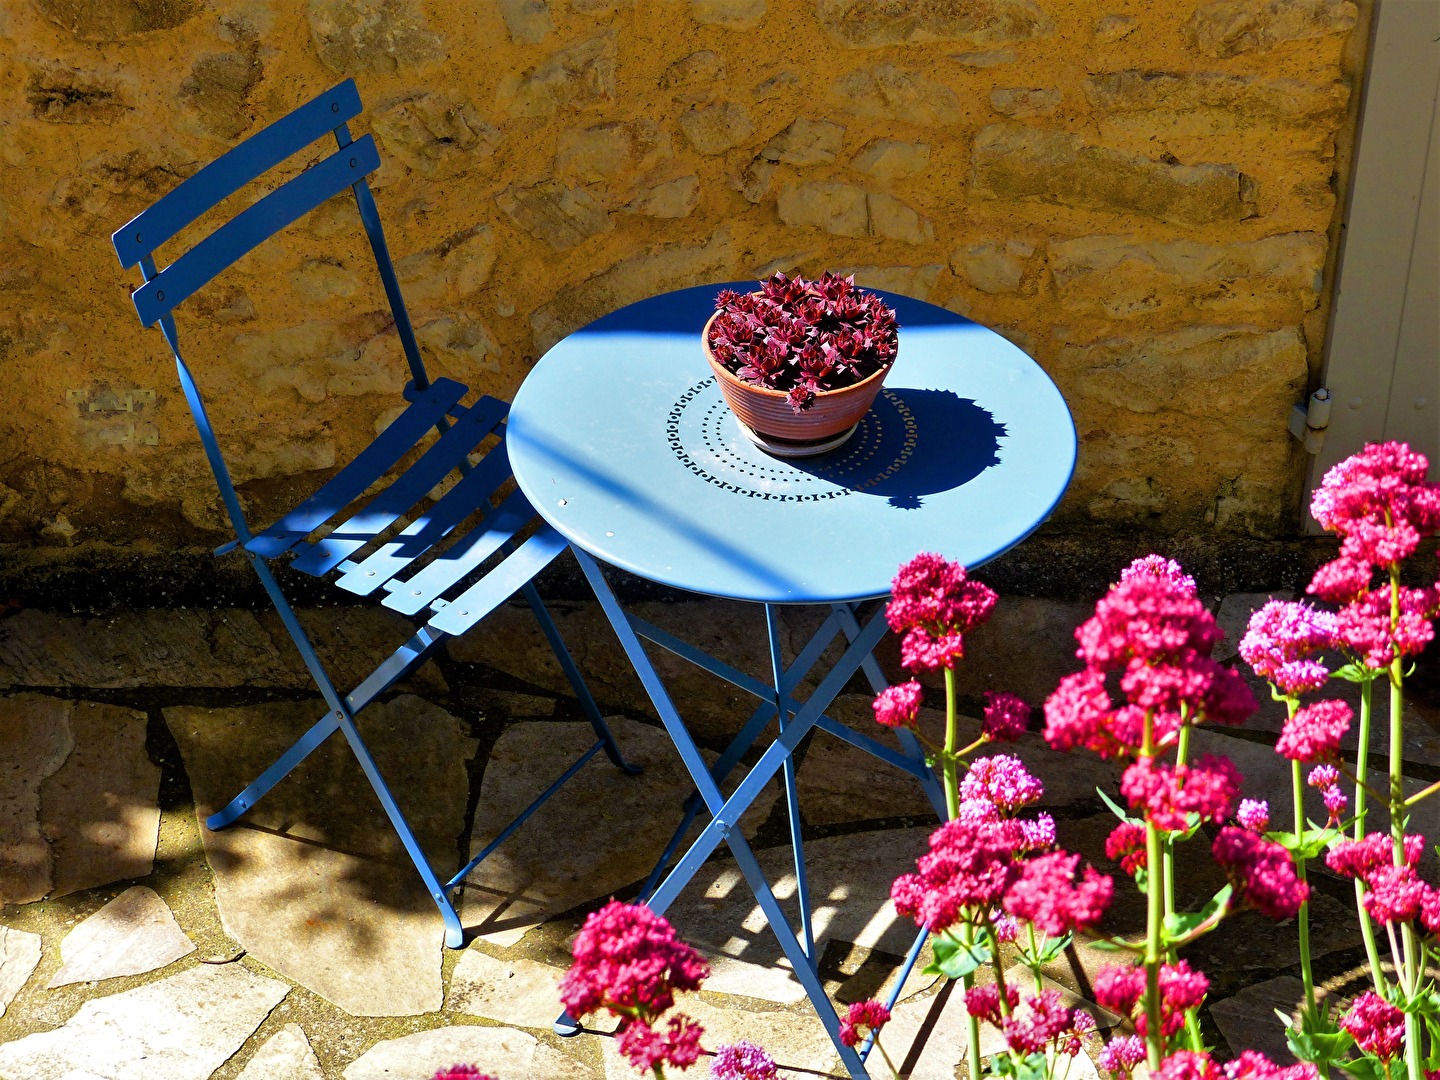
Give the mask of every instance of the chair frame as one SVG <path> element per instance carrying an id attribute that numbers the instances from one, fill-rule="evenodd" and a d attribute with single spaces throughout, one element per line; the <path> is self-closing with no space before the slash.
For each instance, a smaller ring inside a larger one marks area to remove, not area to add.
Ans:
<path id="1" fill-rule="evenodd" d="M 566 645 L 532 581 L 568 545 L 544 522 L 527 540 L 515 535 L 539 518 L 518 490 L 492 508 L 489 498 L 510 476 L 503 439 L 507 405 L 486 395 L 467 408 L 458 403 L 468 388 L 450 379 L 430 379 L 424 365 L 366 177 L 381 164 L 372 135 L 351 139 L 347 124 L 363 109 L 355 82 L 348 79 L 271 124 L 201 169 L 113 234 L 112 240 L 123 269 L 139 266 L 145 282 L 131 295 L 143 326 L 158 324 L 175 360 L 179 381 L 236 538 L 214 550 L 217 556 L 237 550 L 249 561 L 326 703 L 327 713 L 205 825 L 215 831 L 235 822 L 337 730 L 342 733 L 443 918 L 446 946 L 463 947 L 465 934 L 451 897 L 467 875 L 602 748 L 615 766 L 632 773 Z M 403 390 L 408 409 L 358 455 L 303 502 L 266 529 L 253 532 L 246 519 L 195 379 L 179 345 L 173 310 L 240 257 L 348 187 L 354 195 L 412 378 Z M 355 715 L 432 656 L 448 638 L 462 634 L 517 593 L 524 595 L 596 735 L 596 742 L 470 862 L 444 883 L 434 871 L 355 725 Z M 414 634 L 348 695 L 336 689 L 268 564 L 288 555 L 294 568 L 319 577 L 338 571 L 337 586 L 362 595 L 388 589 L 383 604 L 421 621 Z M 161 270 L 153 253 L 229 196 L 328 133 L 338 148 L 219 226 Z M 314 543 L 308 537 L 350 507 L 433 429 L 439 438 L 380 493 Z M 397 534 L 391 531 L 444 477 L 459 471 L 459 481 Z M 451 534 L 461 539 L 402 582 L 397 576 Z M 492 435 L 501 440 L 473 467 L 468 456 Z M 468 533 L 453 533 L 461 522 L 482 509 L 485 515 Z M 498 553 L 504 558 L 476 581 L 476 573 Z M 350 557 L 368 546 L 374 550 L 358 561 Z"/>

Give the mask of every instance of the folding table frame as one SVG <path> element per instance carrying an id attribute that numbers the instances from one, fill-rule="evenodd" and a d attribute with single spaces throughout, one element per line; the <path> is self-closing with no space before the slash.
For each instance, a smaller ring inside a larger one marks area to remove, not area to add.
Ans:
<path id="1" fill-rule="evenodd" d="M 372 136 L 352 140 L 346 124 L 362 110 L 354 80 L 346 80 L 260 131 L 190 177 L 112 235 L 122 267 L 140 266 L 145 280 L 132 297 L 143 325 L 159 324 L 177 365 L 179 380 L 237 539 L 216 549 L 217 555 L 238 549 L 253 567 L 326 703 L 327 711 L 299 740 L 205 825 L 215 831 L 236 821 L 333 733 L 341 731 L 443 918 L 447 946 L 462 947 L 464 932 L 450 896 L 468 874 L 601 749 L 624 771 L 640 771 L 626 762 L 532 582 L 568 545 L 518 491 L 503 494 L 511 475 L 505 440 L 506 404 L 486 395 L 463 407 L 467 387 L 453 380 L 428 378 L 366 178 L 380 163 Z M 353 194 L 412 377 L 403 394 L 410 405 L 368 446 L 313 494 L 266 529 L 254 533 L 248 524 L 197 385 L 180 349 L 172 310 L 227 267 L 283 228 L 348 188 Z M 596 742 L 489 845 L 446 882 L 437 877 L 355 725 L 355 714 L 433 655 L 449 637 L 463 634 L 518 591 L 529 603 L 596 734 Z M 316 576 L 336 575 L 334 585 L 361 596 L 384 591 L 383 605 L 418 620 L 414 634 L 350 693 L 342 695 L 328 675 L 267 563 L 287 557 L 292 568 Z M 276 187 L 197 242 L 162 270 L 155 263 L 156 250 L 249 183 L 327 134 L 334 136 L 337 150 Z M 432 503 L 427 495 L 449 477 L 454 486 Z M 479 515 L 469 531 L 458 527 Z M 391 475 L 413 451 L 409 465 Z"/>
<path id="2" fill-rule="evenodd" d="M 782 661 L 777 604 L 764 604 L 772 682 L 754 678 L 623 609 L 594 557 L 574 544 L 572 549 L 694 782 L 697 793 L 687 802 L 685 815 L 641 894 L 644 901 L 656 913 L 665 912 L 721 843 L 727 844 L 776 938 L 827 1031 L 850 1077 L 859 1080 L 869 1078 L 864 1062 L 874 1042 L 869 1038 L 859 1049 L 844 1046 L 839 1039 L 839 1018 L 819 976 L 802 839 L 794 751 L 811 730 L 824 732 L 866 752 L 912 776 L 919 783 L 942 821 L 947 817 L 943 789 L 913 731 L 897 730 L 902 749 L 896 750 L 825 715 L 825 710 L 857 671 L 862 671 L 876 693 L 888 685 L 872 652 L 887 630 L 884 601 L 861 622 L 859 603 L 831 604 L 830 613 L 788 667 Z M 761 702 L 713 766 L 708 766 L 643 646 L 646 640 L 681 657 L 754 696 Z M 782 772 L 800 910 L 799 934 L 793 929 L 738 824 L 742 816 L 777 772 Z M 780 731 L 727 799 L 719 788 L 774 718 Z M 834 640 L 842 634 L 848 646 L 803 703 L 792 696 Z M 922 930 L 915 938 L 886 1002 L 892 1007 L 929 934 Z M 711 819 L 673 868 L 664 870 L 702 807 Z M 554 1028 L 562 1036 L 582 1031 L 576 1020 L 562 1013 Z"/>

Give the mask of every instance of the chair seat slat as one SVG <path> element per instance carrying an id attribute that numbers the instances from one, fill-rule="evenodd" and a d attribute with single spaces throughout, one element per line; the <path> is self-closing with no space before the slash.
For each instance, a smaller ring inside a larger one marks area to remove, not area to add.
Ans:
<path id="1" fill-rule="evenodd" d="M 314 493 L 283 517 L 245 544 L 246 549 L 267 558 L 277 557 L 300 542 L 317 527 L 341 511 L 406 454 L 428 430 L 432 428 L 467 391 L 465 385 L 443 378 L 435 381 L 387 428 L 346 466 Z"/>
<path id="2" fill-rule="evenodd" d="M 454 545 L 406 581 L 392 582 L 390 594 L 382 601 L 386 606 L 406 614 L 414 615 L 438 600 L 441 594 L 480 566 L 536 517 L 533 508 L 521 492 L 515 491 L 510 494 L 495 511 Z"/>
<path id="3" fill-rule="evenodd" d="M 354 79 L 347 79 L 261 130 L 196 173 L 112 234 L 112 241 L 122 266 L 128 269 L 230 195 L 321 136 L 360 114 L 362 107 Z"/>
<path id="4" fill-rule="evenodd" d="M 438 501 L 419 516 L 397 536 L 374 551 L 343 577 L 336 580 L 338 586 L 359 595 L 367 595 L 379 588 L 446 537 L 457 525 L 483 508 L 489 516 L 488 495 L 510 477 L 508 457 L 502 444 L 491 450 L 481 462 L 462 478 Z"/>
<path id="5" fill-rule="evenodd" d="M 149 327 L 226 268 L 263 241 L 379 167 L 379 157 L 372 136 L 366 135 L 283 184 L 205 237 L 131 295 L 142 323 Z"/>
<path id="6" fill-rule="evenodd" d="M 496 567 L 431 618 L 427 624 L 431 628 L 456 636 L 463 634 L 532 579 L 568 547 L 568 542 L 550 526 L 545 525 Z"/>
<path id="7" fill-rule="evenodd" d="M 503 419 L 508 406 L 494 398 L 485 397 L 461 415 L 454 425 L 412 465 L 361 511 L 336 527 L 327 537 L 313 545 L 303 545 L 291 564 L 294 569 L 317 576 L 330 572 L 348 556 L 362 548 L 414 506 L 467 456 Z"/>

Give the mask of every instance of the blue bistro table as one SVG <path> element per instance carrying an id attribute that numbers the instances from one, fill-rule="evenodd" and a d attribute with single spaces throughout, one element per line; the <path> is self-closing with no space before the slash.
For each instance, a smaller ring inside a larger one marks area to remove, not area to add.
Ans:
<path id="1" fill-rule="evenodd" d="M 663 913 L 721 842 L 726 843 L 852 1078 L 867 1078 L 863 1054 L 838 1042 L 838 1017 L 818 975 L 792 752 L 815 729 L 868 751 L 919 782 L 943 819 L 944 795 L 913 734 L 901 730 L 900 751 L 834 721 L 823 712 L 858 669 L 877 691 L 887 685 L 871 652 L 886 631 L 883 602 L 898 566 L 920 551 L 936 551 L 973 569 L 1016 545 L 1047 517 L 1070 481 L 1076 454 L 1075 429 L 1063 397 L 1039 365 L 1002 337 L 939 307 L 887 293 L 901 325 L 898 358 L 875 405 L 846 444 L 822 456 L 798 460 L 773 458 L 748 441 L 724 404 L 700 347 L 700 331 L 713 309 L 719 285 L 681 290 L 627 306 L 566 337 L 540 360 L 524 382 L 509 413 L 507 441 L 515 479 L 531 503 L 569 542 L 696 785 L 684 820 L 643 893 L 651 909 Z M 737 670 L 625 611 L 602 573 L 601 562 L 681 590 L 764 605 L 772 668 L 768 682 Z M 716 763 L 708 767 L 647 654 L 641 638 L 677 654 L 758 697 L 760 704 Z M 776 772 L 783 772 L 794 854 L 801 927 L 793 930 L 736 822 Z M 781 655 L 777 605 L 826 605 L 830 615 L 788 668 Z M 719 786 L 776 718 L 779 732 L 727 799 Z M 804 702 L 791 696 L 837 635 L 848 646 Z M 680 860 L 661 877 L 692 819 L 703 809 L 710 821 Z M 580 1027 L 563 1015 L 556 1031 L 574 1035 Z M 913 965 L 924 939 L 920 936 L 906 961 Z"/>

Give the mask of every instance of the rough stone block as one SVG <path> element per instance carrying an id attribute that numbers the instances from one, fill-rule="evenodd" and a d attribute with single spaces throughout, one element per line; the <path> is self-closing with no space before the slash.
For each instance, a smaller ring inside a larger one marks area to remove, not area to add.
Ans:
<path id="1" fill-rule="evenodd" d="M 1177 224 L 1199 225 L 1242 220 L 1254 214 L 1254 181 L 1231 165 L 1173 165 L 1106 147 L 1087 145 L 1076 135 L 1016 125 L 993 125 L 982 129 L 975 139 L 972 162 L 972 185 L 977 194 L 998 199 L 1034 198 L 1073 207 L 1122 214 L 1141 214 Z"/>
<path id="2" fill-rule="evenodd" d="M 964 4 L 947 0 L 909 0 L 903 4 L 879 0 L 817 0 L 819 19 L 829 35 L 849 47 L 869 48 L 923 41 L 955 42 L 977 47 L 1001 46 L 1030 40 L 1051 33 L 1054 25 L 1042 9 L 1030 0 L 970 0 Z"/>
<path id="3" fill-rule="evenodd" d="M 324 1074 L 300 1024 L 291 1023 L 286 1025 L 273 1035 L 253 1054 L 236 1080 L 325 1080 Z"/>
<path id="4" fill-rule="evenodd" d="M 797 117 L 790 125 L 771 139 L 761 151 L 761 156 L 767 160 L 802 166 L 832 162 L 839 152 L 845 130 L 843 126 L 826 121 L 814 121 L 804 117 Z"/>
<path id="5" fill-rule="evenodd" d="M 819 228 L 833 234 L 855 237 L 867 236 L 869 231 L 869 217 L 866 192 L 855 185 L 833 182 L 812 182 L 786 185 L 779 194 L 778 209 L 780 220 L 787 225 Z"/>
<path id="6" fill-rule="evenodd" d="M 928 79 L 916 72 L 902 69 L 892 64 L 883 63 L 853 71 L 837 79 L 830 89 L 829 99 L 843 110 L 857 116 L 875 119 L 902 120 L 908 123 L 930 126 L 943 126 L 959 122 L 963 112 L 958 95 L 944 84 Z"/>
<path id="7" fill-rule="evenodd" d="M 922 245 L 934 241 L 934 229 L 932 223 L 899 199 L 884 193 L 872 193 L 867 196 L 868 228 L 870 235 L 896 240 L 911 244 Z"/>
<path id="8" fill-rule="evenodd" d="M 557 1016 L 558 986 L 566 970 L 527 959 L 498 960 L 472 944 L 463 953 L 452 974 L 447 1010 L 487 1018 L 502 1024 L 524 1027 L 549 1028 Z"/>
<path id="9" fill-rule="evenodd" d="M 1019 291 L 1028 260 L 1034 253 L 1034 245 L 1021 241 L 1014 240 L 1006 242 L 989 241 L 968 245 L 951 254 L 951 264 L 957 274 L 962 274 L 970 284 L 984 292 L 994 294 L 1012 293 Z"/>
<path id="10" fill-rule="evenodd" d="M 250 126 L 253 119 L 247 108 L 251 93 L 263 78 L 264 64 L 253 48 L 229 52 L 207 54 L 196 59 L 190 74 L 181 84 L 180 100 L 195 113 L 201 130 L 222 139 L 235 139 Z"/>
<path id="11" fill-rule="evenodd" d="M 114 41 L 149 32 L 173 29 L 179 26 L 203 9 L 203 0 L 63 0 L 35 0 L 35 6 L 43 15 L 81 39 L 89 41 Z"/>
<path id="12" fill-rule="evenodd" d="M 696 104 L 709 102 L 715 97 L 718 86 L 726 80 L 728 73 L 726 62 L 720 55 L 710 49 L 703 49 L 692 53 L 670 64 L 662 75 L 660 82 L 661 88 L 670 91 L 673 100 L 683 103 Z"/>
<path id="13" fill-rule="evenodd" d="M 625 208 L 630 212 L 658 218 L 682 218 L 688 216 L 695 208 L 699 201 L 700 183 L 697 175 L 692 174 L 659 184 L 645 191 Z"/>
<path id="14" fill-rule="evenodd" d="M 449 1068 L 458 1062 L 482 1062 L 484 1067 L 503 1077 L 523 1077 L 527 1080 L 593 1080 L 594 1072 L 576 1060 L 537 1042 L 534 1036 L 512 1029 L 455 1024 L 377 1043 L 343 1070 L 344 1080 L 389 1080 L 416 1075 L 430 1075 Z"/>
<path id="15" fill-rule="evenodd" d="M 690 0 L 691 14 L 699 23 L 717 25 L 732 29 L 749 29 L 754 27 L 766 12 L 766 0 Z"/>
<path id="16" fill-rule="evenodd" d="M 858 284 L 864 287 L 895 292 L 922 300 L 928 299 L 944 267 L 939 264 L 926 264 L 919 266 L 881 266 L 869 265 L 839 268 L 837 273 L 854 275 Z"/>
<path id="17" fill-rule="evenodd" d="M 694 149 L 705 156 L 719 155 L 743 142 L 754 133 L 754 123 L 747 109 L 738 103 L 730 102 L 691 109 L 680 116 L 679 126 Z"/>
<path id="18" fill-rule="evenodd" d="M 1061 305 L 1069 310 L 1096 314 L 1108 319 L 1172 317 L 1189 320 L 1200 310 L 1209 316 L 1242 320 L 1256 325 L 1299 322 L 1318 302 L 1327 250 L 1326 239 L 1319 233 L 1290 233 L 1226 246 L 1186 240 L 1140 242 L 1129 236 L 1097 235 L 1060 242 L 1051 247 L 1050 267 Z"/>
<path id="19" fill-rule="evenodd" d="M 652 120 L 642 118 L 629 122 L 612 122 L 563 132 L 558 140 L 555 163 L 556 171 L 584 182 L 612 181 L 633 173 L 646 171 L 673 156 L 672 137 Z"/>
<path id="20" fill-rule="evenodd" d="M 400 101 L 374 116 L 373 126 L 386 151 L 423 176 L 433 178 L 452 175 L 489 163 L 500 141 L 500 132 L 481 118 L 469 101 L 443 92 L 429 92 Z"/>
<path id="21" fill-rule="evenodd" d="M 430 28 L 417 0 L 308 0 L 306 14 L 316 51 L 324 65 L 341 74 L 392 74 L 406 68 L 421 66 L 441 59 L 445 53 L 443 39 Z"/>
<path id="22" fill-rule="evenodd" d="M 499 8 L 511 40 L 519 44 L 534 44 L 543 40 L 554 28 L 547 0 L 499 0 Z"/>
<path id="23" fill-rule="evenodd" d="M 852 160 L 851 165 L 859 171 L 883 180 L 899 179 L 918 174 L 926 168 L 930 160 L 931 148 L 927 143 L 905 141 L 879 137 L 867 143 Z"/>
<path id="24" fill-rule="evenodd" d="M 1107 112 L 1158 110 L 1179 114 L 1201 109 L 1224 109 L 1247 121 L 1267 121 L 1298 125 L 1315 123 L 1334 124 L 1344 115 L 1349 99 L 1349 86 L 1338 80 L 1318 84 L 1289 79 L 1267 79 L 1218 73 L 1172 73 L 1126 69 L 1089 75 L 1084 84 L 1085 97 L 1095 109 Z"/>
<path id="25" fill-rule="evenodd" d="M 56 123 L 81 124 L 115 122 L 131 107 L 119 81 L 114 76 L 98 72 L 85 72 L 57 64 L 48 64 L 30 75 L 25 84 L 25 97 L 35 119 Z"/>
<path id="26" fill-rule="evenodd" d="M 1062 96 L 1057 89 L 1014 87 L 996 87 L 991 90 L 990 97 L 991 106 L 998 113 L 1016 119 L 1035 116 L 1051 115 L 1058 109 Z"/>
<path id="27" fill-rule="evenodd" d="M 416 328 L 416 337 L 426 359 L 437 364 L 443 373 L 470 386 L 487 375 L 500 372 L 500 346 L 484 322 L 472 317 L 447 315 L 427 322 Z"/>
<path id="28" fill-rule="evenodd" d="M 570 249 L 590 238 L 612 230 L 613 225 L 607 212 L 585 188 L 552 180 L 528 187 L 510 186 L 496 196 L 496 203 L 516 224 L 531 235 L 546 242 L 557 251 Z"/>
<path id="29" fill-rule="evenodd" d="M 552 300 L 536 309 L 530 319 L 538 353 L 542 353 L 568 333 L 603 314 L 640 299 L 670 290 L 709 281 L 724 280 L 734 271 L 735 247 L 729 231 L 723 228 L 715 231 L 705 242 L 697 244 L 671 244 L 622 260 L 580 283 L 560 289 Z"/>
<path id="30" fill-rule="evenodd" d="M 1208 56 L 1224 58 L 1256 51 L 1267 51 L 1285 42 L 1304 40 L 1349 32 L 1356 24 L 1359 10 L 1351 0 L 1270 0 L 1262 4 L 1249 0 L 1215 0 L 1197 7 L 1183 29 L 1187 44 L 1196 51 Z"/>
<path id="31" fill-rule="evenodd" d="M 168 906 L 152 889 L 137 885 L 127 889 L 67 933 L 61 943 L 62 964 L 47 984 L 47 990 L 79 982 L 96 982 L 111 978 L 147 973 L 167 965 L 194 951 L 195 946 L 180 928 Z"/>
<path id="32" fill-rule="evenodd" d="M 513 116 L 549 116 L 566 107 L 580 108 L 613 100 L 615 95 L 615 75 L 617 59 L 617 31 L 611 30 L 557 52 L 537 66 L 503 79 L 498 94 L 500 103 Z"/>
<path id="33" fill-rule="evenodd" d="M 4 1017 L 6 1011 L 38 965 L 42 955 L 42 939 L 40 935 L 0 925 L 0 1018 Z"/>
<path id="34" fill-rule="evenodd" d="M 460 232 L 432 247 L 395 261 L 396 272 L 406 299 L 413 311 L 426 305 L 461 299 L 472 294 L 489 281 L 497 256 L 494 230 L 488 225 L 481 224 Z"/>
<path id="35" fill-rule="evenodd" d="M 1134 16 L 1114 14 L 1110 14 L 1097 19 L 1093 29 L 1096 42 L 1100 44 L 1110 44 L 1121 40 L 1133 33 L 1140 27 L 1138 21 Z"/>

